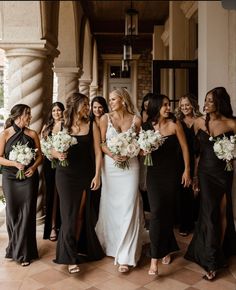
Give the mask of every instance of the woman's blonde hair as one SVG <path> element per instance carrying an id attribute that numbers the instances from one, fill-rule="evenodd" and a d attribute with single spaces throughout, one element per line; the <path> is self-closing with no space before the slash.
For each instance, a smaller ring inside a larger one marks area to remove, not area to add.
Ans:
<path id="1" fill-rule="evenodd" d="M 135 114 L 135 108 L 133 104 L 130 96 L 127 90 L 123 88 L 119 88 L 114 90 L 110 93 L 121 98 L 124 103 L 124 107 L 125 106 L 127 111 L 132 114 Z"/>
<path id="2" fill-rule="evenodd" d="M 199 106 L 193 94 L 186 94 L 179 98 L 178 106 L 175 111 L 175 115 L 178 120 L 182 121 L 184 118 L 185 117 L 181 110 L 181 106 L 180 105 L 182 100 L 184 99 L 188 99 L 192 107 L 193 116 L 196 118 L 202 116 L 202 114 L 199 110 Z"/>

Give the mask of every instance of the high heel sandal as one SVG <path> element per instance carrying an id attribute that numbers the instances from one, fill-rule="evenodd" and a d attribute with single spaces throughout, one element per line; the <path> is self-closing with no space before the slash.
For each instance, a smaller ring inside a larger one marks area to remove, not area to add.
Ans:
<path id="1" fill-rule="evenodd" d="M 153 275 L 158 276 L 158 270 L 154 270 L 150 269 L 149 268 L 148 275 Z"/>
<path id="2" fill-rule="evenodd" d="M 21 262 L 21 266 L 24 267 L 31 265 L 30 264 L 30 262 L 28 261 L 24 261 L 26 262 Z"/>
<path id="3" fill-rule="evenodd" d="M 167 265 L 169 265 L 170 264 L 172 260 L 171 255 L 166 255 L 166 256 L 162 258 L 162 261 L 161 259 L 162 264 Z"/>
<path id="4" fill-rule="evenodd" d="M 55 242 L 53 241 L 57 241 L 57 230 L 55 226 L 53 227 L 52 227 L 50 235 L 49 240 Z"/>
<path id="5" fill-rule="evenodd" d="M 206 273 L 207 274 L 203 276 L 203 280 L 204 279 L 208 281 L 213 281 L 216 277 L 216 271 L 210 271 Z"/>
<path id="6" fill-rule="evenodd" d="M 75 264 L 76 265 L 68 265 L 68 271 L 70 274 L 74 274 L 79 272 L 80 270 L 79 266 Z"/>
<path id="7" fill-rule="evenodd" d="M 118 268 L 118 272 L 123 273 L 125 273 L 129 271 L 129 267 L 126 265 L 120 265 Z"/>

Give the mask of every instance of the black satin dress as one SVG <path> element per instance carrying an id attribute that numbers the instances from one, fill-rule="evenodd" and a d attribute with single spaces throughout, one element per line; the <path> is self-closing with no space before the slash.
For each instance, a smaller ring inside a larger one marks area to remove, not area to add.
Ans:
<path id="1" fill-rule="evenodd" d="M 169 135 L 162 146 L 158 149 L 152 152 L 153 166 L 148 166 L 147 171 L 147 189 L 151 215 L 149 232 L 151 243 L 151 257 L 158 259 L 163 257 L 172 252 L 179 250 L 173 231 L 174 223 L 175 209 L 177 197 L 177 191 L 180 181 L 181 175 L 179 163 L 179 143 L 176 135 Z M 144 131 L 149 129 L 154 130 L 151 124 L 146 123 L 143 125 Z"/>
<path id="2" fill-rule="evenodd" d="M 55 199 L 55 194 L 59 195 L 56 191 L 55 179 L 56 169 L 51 167 L 51 161 L 49 160 L 45 157 L 43 163 L 43 172 L 44 176 L 46 193 L 45 208 L 45 221 L 43 238 L 46 239 L 50 239 L 50 236 L 52 228 L 52 220 L 53 210 Z M 60 212 L 59 203 L 59 197 L 57 196 L 56 214 L 55 225 L 56 227 L 55 229 L 56 233 L 59 229 L 61 224 Z"/>
<path id="3" fill-rule="evenodd" d="M 32 176 L 23 180 L 16 179 L 16 174 L 18 170 L 16 167 L 3 166 L 2 175 L 2 184 L 3 190 L 6 200 L 6 225 L 9 238 L 9 242 L 6 251 L 6 258 L 11 258 L 16 261 L 21 262 L 28 262 L 39 257 L 38 256 L 36 238 L 36 207 L 39 179 L 37 169 Z M 13 123 L 13 127 L 15 131 L 14 135 L 10 137 L 5 146 L 5 158 L 9 159 L 9 154 L 12 149 L 12 146 L 18 143 L 24 144 L 28 143 L 28 147 L 35 148 L 34 140 L 29 136 L 24 133 L 24 128 L 22 129 L 18 127 Z"/>
<path id="4" fill-rule="evenodd" d="M 104 257 L 104 253 L 99 242 L 94 229 L 95 222 L 94 219 L 95 218 L 94 209 L 91 203 L 91 194 L 94 194 L 90 189 L 90 185 L 95 173 L 93 143 L 93 134 L 92 123 L 91 121 L 88 135 L 77 136 L 73 136 L 77 139 L 78 143 L 70 147 L 68 151 L 68 158 L 69 166 L 65 167 L 58 165 L 56 169 L 56 184 L 60 200 L 61 220 L 61 225 L 57 245 L 55 262 L 59 264 L 77 264 L 88 261 L 98 260 Z M 82 196 L 84 191 L 86 191 L 86 202 L 83 214 L 83 223 L 81 233 L 78 240 L 77 237 L 77 226 Z"/>
<path id="5" fill-rule="evenodd" d="M 226 163 L 222 160 L 218 159 L 214 152 L 213 147 L 214 142 L 209 141 L 209 135 L 204 131 L 200 129 L 197 134 L 200 144 L 200 158 L 198 168 L 198 173 L 200 188 L 200 207 L 199 216 L 193 238 L 188 248 L 185 258 L 197 263 L 207 271 L 214 271 L 223 267 L 226 265 L 226 258 L 236 254 L 236 235 L 233 218 L 231 193 L 232 187 L 233 172 L 225 170 Z M 220 204 L 225 193 L 226 195 L 227 204 L 226 207 L 226 212 L 227 226 L 223 243 L 221 241 L 221 223 Z M 224 134 L 227 136 L 233 135 L 233 132 L 228 132 Z M 222 137 L 223 134 L 215 137 Z"/>
<path id="6" fill-rule="evenodd" d="M 197 205 L 197 201 L 195 201 L 194 194 L 193 190 L 191 186 L 187 187 L 182 187 L 184 186 L 180 184 L 179 201 L 179 232 L 184 233 L 188 233 L 192 231 L 194 227 L 195 216 L 197 215 L 196 211 Z M 194 172 L 194 168 L 195 146 L 195 141 L 194 143 L 195 135 L 193 126 L 189 128 L 183 120 L 181 123 L 184 131 L 188 147 L 190 160 L 190 174 L 191 178 L 193 178 Z M 182 152 L 180 149 L 180 153 L 182 165 L 182 172 L 184 169 L 184 161 L 182 156 Z"/>

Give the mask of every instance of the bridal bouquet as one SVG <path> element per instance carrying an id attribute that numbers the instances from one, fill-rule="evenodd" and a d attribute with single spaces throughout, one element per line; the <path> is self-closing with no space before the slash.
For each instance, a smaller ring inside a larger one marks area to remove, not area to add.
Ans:
<path id="1" fill-rule="evenodd" d="M 107 145 L 112 154 L 117 155 L 118 155 L 129 158 L 125 161 L 119 162 L 120 161 L 115 161 L 115 166 L 116 166 L 122 169 L 129 169 L 129 159 L 134 157 L 138 155 L 140 150 L 140 148 L 136 138 L 136 133 L 131 131 L 131 130 L 126 131 L 128 132 L 120 133 L 109 140 L 107 141 Z"/>
<path id="2" fill-rule="evenodd" d="M 63 131 L 60 131 L 56 134 L 52 134 L 51 140 L 52 144 L 52 147 L 57 151 L 61 153 L 63 153 L 67 151 L 68 150 L 70 146 L 77 144 L 77 139 L 68 134 L 69 133 L 65 130 L 61 130 Z M 59 165 L 63 166 L 64 167 L 68 166 L 69 164 L 67 159 L 61 161 L 59 161 Z"/>
<path id="3" fill-rule="evenodd" d="M 49 136 L 46 137 L 48 138 L 43 138 L 40 140 L 41 148 L 43 154 L 47 159 L 51 161 L 51 167 L 52 169 L 56 168 L 56 161 L 51 154 L 51 150 L 53 147 L 52 142 L 52 138 Z"/>
<path id="4" fill-rule="evenodd" d="M 234 170 L 231 162 L 232 159 L 236 158 L 236 135 L 233 136 L 230 136 L 230 138 L 224 136 L 221 138 L 217 138 L 216 140 L 212 137 L 209 138 L 210 141 L 214 141 L 213 149 L 217 157 L 222 160 L 226 161 L 226 165 L 225 170 L 230 171 Z"/>
<path id="5" fill-rule="evenodd" d="M 33 159 L 34 159 L 36 155 L 37 149 L 34 149 L 27 146 L 28 144 L 29 143 L 23 144 L 22 145 L 19 141 L 17 144 L 12 146 L 12 150 L 10 152 L 9 156 L 9 160 L 15 161 L 20 163 L 26 166 L 30 164 Z M 24 172 L 24 170 L 18 170 L 16 174 L 16 178 L 22 180 L 26 178 Z"/>
<path id="6" fill-rule="evenodd" d="M 139 133 L 138 143 L 141 149 L 146 153 L 144 161 L 144 165 L 151 166 L 153 166 L 152 155 L 151 157 L 151 152 L 158 149 L 164 142 L 166 138 L 161 135 L 159 131 L 150 130 L 144 131 L 146 130 L 141 130 L 140 135 Z"/>

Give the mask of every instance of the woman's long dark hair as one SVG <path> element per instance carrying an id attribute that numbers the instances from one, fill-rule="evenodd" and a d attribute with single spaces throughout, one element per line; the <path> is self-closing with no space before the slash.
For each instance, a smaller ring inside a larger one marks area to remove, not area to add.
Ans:
<path id="1" fill-rule="evenodd" d="M 149 100 L 149 97 L 152 96 L 152 93 L 147 93 L 143 98 L 141 106 L 141 109 L 140 114 L 142 118 L 143 111 L 145 111 L 144 103 Z"/>
<path id="2" fill-rule="evenodd" d="M 100 96 L 97 96 L 93 98 L 91 104 L 90 109 L 91 107 L 90 112 L 90 119 L 92 122 L 95 118 L 95 116 L 93 112 L 93 106 L 94 102 L 96 102 L 100 104 L 103 108 L 103 110 L 104 114 L 109 112 L 108 106 L 106 101 L 104 97 Z"/>
<path id="3" fill-rule="evenodd" d="M 43 131 L 42 130 L 42 135 L 45 139 L 49 134 L 51 132 L 52 132 L 54 124 L 54 120 L 52 116 L 52 112 L 53 108 L 57 106 L 58 107 L 59 107 L 62 112 L 62 117 L 63 115 L 63 113 L 65 109 L 64 105 L 60 102 L 57 101 L 57 102 L 52 103 L 50 111 L 49 111 L 47 119 L 45 123 L 45 127 Z"/>
<path id="4" fill-rule="evenodd" d="M 234 118 L 233 116 L 233 112 L 231 104 L 230 97 L 228 93 L 224 87 L 217 87 L 207 92 L 206 97 L 210 94 L 212 95 L 214 104 L 216 108 L 216 112 L 220 115 L 221 115 L 227 118 Z M 205 126 L 206 126 L 208 132 L 210 133 L 209 128 L 209 124 L 210 118 L 209 114 L 206 114 Z"/>
<path id="5" fill-rule="evenodd" d="M 10 112 L 10 114 L 7 120 L 6 120 L 4 128 L 6 129 L 12 126 L 14 122 L 17 118 L 22 116 L 26 110 L 30 109 L 30 107 L 28 105 L 24 104 L 18 104 L 14 106 L 13 106 Z"/>
<path id="6" fill-rule="evenodd" d="M 163 104 L 163 100 L 165 99 L 169 100 L 169 99 L 166 95 L 153 93 L 149 96 L 149 101 L 147 111 L 148 116 L 148 120 L 147 121 L 151 123 L 154 122 L 154 124 L 157 124 L 159 120 L 160 116 L 160 110 Z M 169 118 L 175 121 L 176 119 L 173 114 L 170 113 Z"/>
<path id="7" fill-rule="evenodd" d="M 71 128 L 73 124 L 74 118 L 78 115 L 79 118 L 79 111 L 78 111 L 81 104 L 86 100 L 88 100 L 88 97 L 85 95 L 78 92 L 75 92 L 67 98 L 66 103 L 66 108 L 64 112 L 64 127 L 69 131 L 67 132 L 71 133 Z M 84 118 L 82 119 L 86 122 L 89 122 L 89 118 Z"/>

